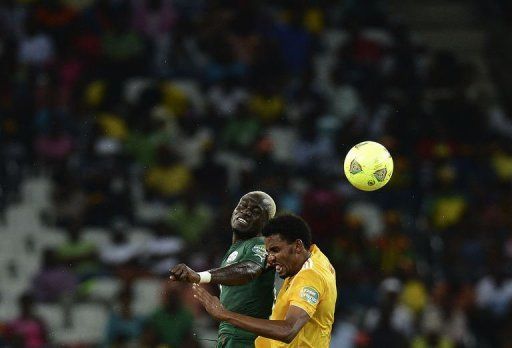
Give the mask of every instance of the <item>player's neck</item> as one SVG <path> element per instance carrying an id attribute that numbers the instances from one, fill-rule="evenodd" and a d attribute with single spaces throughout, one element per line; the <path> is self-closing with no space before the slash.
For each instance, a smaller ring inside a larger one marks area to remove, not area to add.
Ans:
<path id="1" fill-rule="evenodd" d="M 238 233 L 237 232 L 236 230 L 233 230 L 232 239 L 232 244 L 233 244 L 239 241 L 243 241 L 259 236 L 261 236 L 261 233 L 260 233 L 253 235 L 246 235 Z"/>
<path id="2" fill-rule="evenodd" d="M 291 277 L 295 276 L 303 267 L 306 262 L 311 256 L 311 252 L 307 250 L 306 249 L 304 255 L 297 260 L 296 266 L 296 270 Z"/>
<path id="3" fill-rule="evenodd" d="M 305 249 L 303 254 L 302 257 L 300 264 L 299 270 L 302 269 L 302 268 L 307 261 L 310 258 L 311 254 L 312 253 Z"/>

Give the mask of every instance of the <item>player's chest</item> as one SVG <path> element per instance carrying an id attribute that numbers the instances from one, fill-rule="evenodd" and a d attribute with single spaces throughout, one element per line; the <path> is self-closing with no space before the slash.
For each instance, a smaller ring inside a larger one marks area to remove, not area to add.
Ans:
<path id="1" fill-rule="evenodd" d="M 290 294 L 292 290 L 291 290 L 289 281 L 285 281 L 282 285 L 275 299 L 272 312 L 272 320 L 283 320 L 285 317 L 288 310 L 289 304 L 291 298 Z"/>
<path id="2" fill-rule="evenodd" d="M 227 252 L 222 261 L 221 265 L 222 267 L 238 262 L 241 258 L 243 254 L 243 248 L 234 248 L 236 249 L 231 249 Z"/>
<path id="3" fill-rule="evenodd" d="M 291 286 L 292 284 L 292 279 L 288 278 L 283 282 L 283 283 L 277 294 L 276 299 L 275 297 L 276 303 L 287 303 L 290 299 L 293 291 Z"/>

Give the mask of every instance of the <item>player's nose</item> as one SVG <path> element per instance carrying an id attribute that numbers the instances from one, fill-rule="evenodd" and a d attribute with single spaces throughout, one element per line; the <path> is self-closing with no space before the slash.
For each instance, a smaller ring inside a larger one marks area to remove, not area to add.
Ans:
<path id="1" fill-rule="evenodd" d="M 250 218 L 252 215 L 250 211 L 243 211 L 242 214 L 241 214 L 244 219 L 246 218 Z"/>

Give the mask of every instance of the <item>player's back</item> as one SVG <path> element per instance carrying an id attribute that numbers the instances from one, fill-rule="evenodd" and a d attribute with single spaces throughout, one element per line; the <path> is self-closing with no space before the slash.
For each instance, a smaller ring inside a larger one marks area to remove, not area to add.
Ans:
<path id="1" fill-rule="evenodd" d="M 301 271 L 313 277 L 317 277 L 319 283 L 323 282 L 324 288 L 324 292 L 320 299 L 316 298 L 318 305 L 312 317 L 297 336 L 301 335 L 300 339 L 304 342 L 306 341 L 311 343 L 311 347 L 320 348 L 325 347 L 329 347 L 337 297 L 337 293 L 335 271 L 328 259 L 314 244 L 312 255 Z M 315 296 L 319 296 L 314 291 L 308 290 L 306 286 L 302 291 L 302 297 L 311 298 L 311 302 L 315 302 Z M 297 347 L 305 347 L 305 345 L 297 345 Z"/>

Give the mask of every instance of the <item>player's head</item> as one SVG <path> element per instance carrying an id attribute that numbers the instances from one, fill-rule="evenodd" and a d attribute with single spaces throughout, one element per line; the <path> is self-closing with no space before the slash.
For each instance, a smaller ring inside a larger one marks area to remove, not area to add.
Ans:
<path id="1" fill-rule="evenodd" d="M 255 236 L 259 234 L 268 220 L 274 217 L 276 210 L 276 206 L 274 201 L 267 193 L 260 191 L 254 191 L 246 194 L 242 197 L 232 213 L 231 221 L 231 225 L 235 233 L 242 238 L 247 238 Z"/>
<path id="2" fill-rule="evenodd" d="M 270 220 L 263 230 L 263 236 L 265 236 L 265 242 L 268 255 L 268 260 L 270 264 L 276 267 L 276 271 L 281 278 L 284 278 L 295 275 L 301 268 L 309 255 L 309 249 L 312 243 L 311 232 L 309 226 L 301 217 L 291 214 L 285 214 Z"/>
<path id="3" fill-rule="evenodd" d="M 34 299 L 32 295 L 28 292 L 23 294 L 18 298 L 18 303 L 21 313 L 23 317 L 31 317 L 33 312 Z"/>

